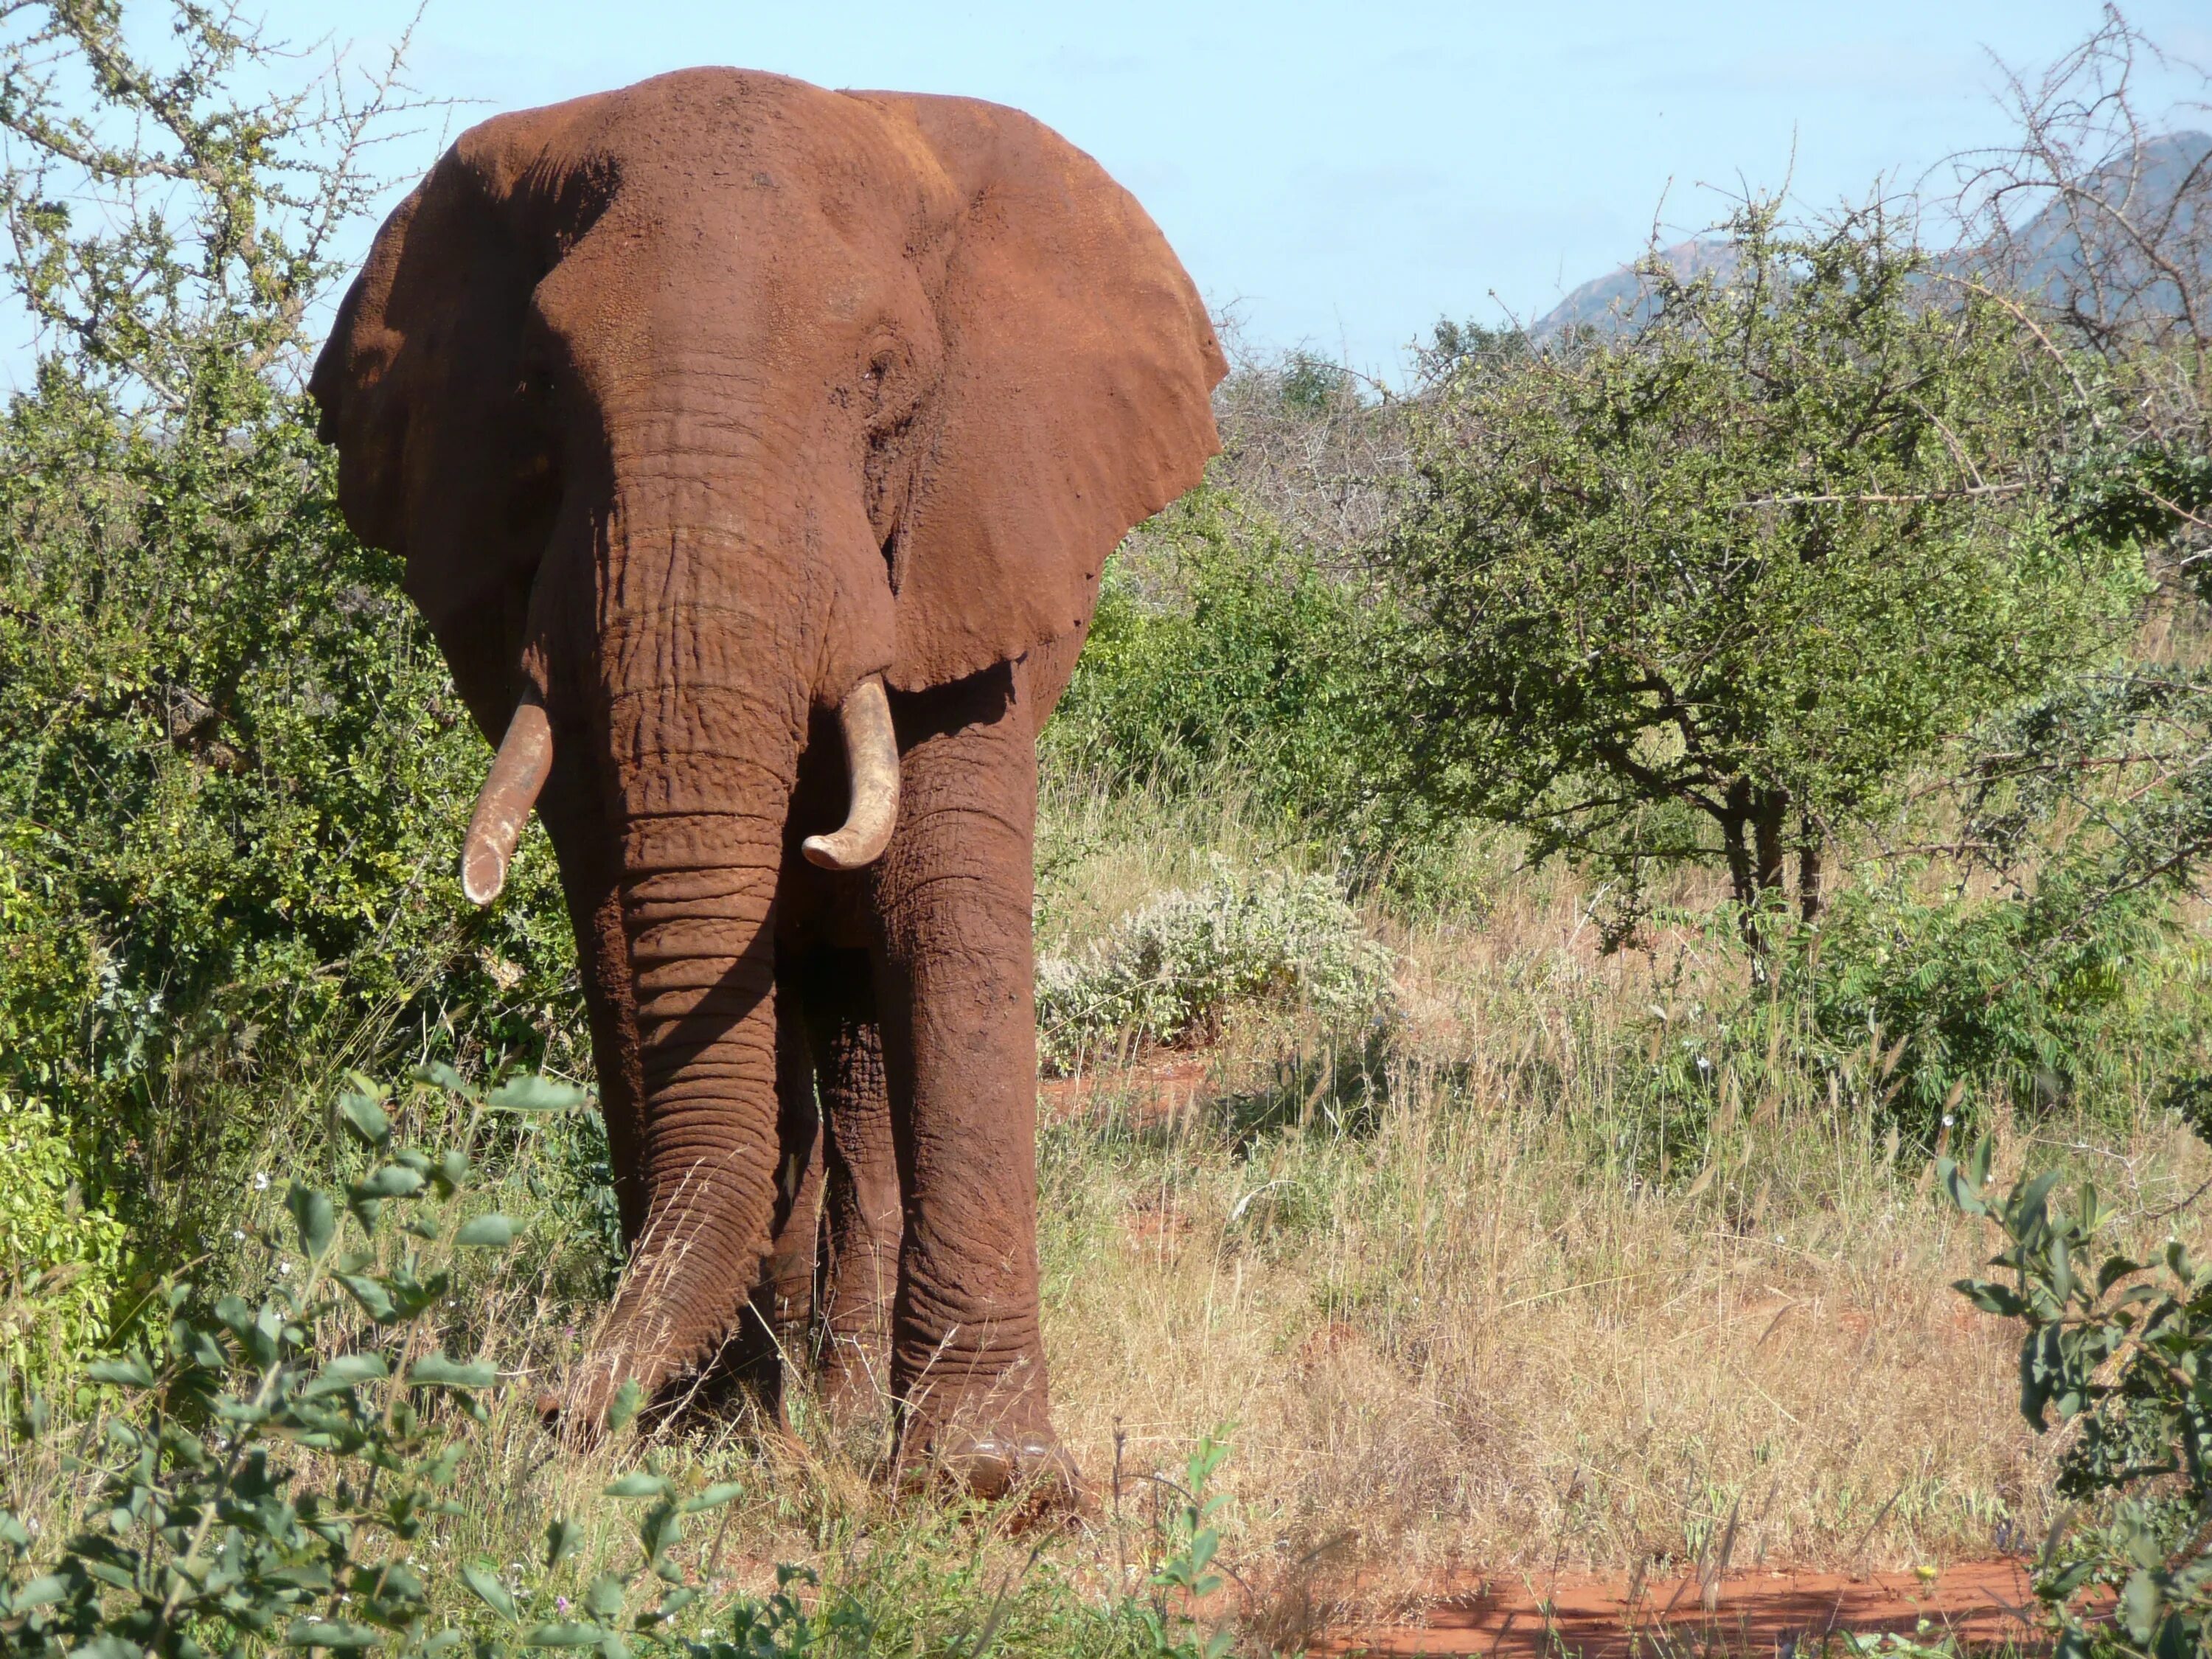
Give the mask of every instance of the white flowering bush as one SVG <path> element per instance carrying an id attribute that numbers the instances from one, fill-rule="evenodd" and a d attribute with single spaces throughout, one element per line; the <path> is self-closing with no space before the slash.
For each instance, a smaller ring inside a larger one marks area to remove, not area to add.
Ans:
<path id="1" fill-rule="evenodd" d="M 1392 952 L 1369 934 L 1333 878 L 1324 875 L 1237 871 L 1217 859 L 1213 878 L 1197 890 L 1171 891 L 1125 918 L 1107 935 L 1075 955 L 1042 957 L 1036 972 L 1040 1051 L 1048 1066 L 1062 1070 L 1104 1041 L 1189 1044 L 1218 1036 L 1229 1014 L 1239 1006 L 1299 1012 L 1339 1030 L 1387 1023 L 1395 1013 Z"/>

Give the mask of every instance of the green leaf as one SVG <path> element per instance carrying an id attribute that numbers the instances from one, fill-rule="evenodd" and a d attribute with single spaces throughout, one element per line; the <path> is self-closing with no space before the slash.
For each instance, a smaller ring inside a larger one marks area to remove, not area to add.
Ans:
<path id="1" fill-rule="evenodd" d="M 625 1588 L 621 1579 L 611 1574 L 601 1574 L 593 1579 L 586 1590 L 583 1599 L 585 1607 L 596 1620 L 607 1620 L 617 1619 L 623 1612 L 625 1601 Z"/>
<path id="2" fill-rule="evenodd" d="M 373 1278 L 359 1274 L 340 1274 L 337 1279 L 340 1284 L 373 1320 L 380 1323 L 388 1322 L 394 1318 L 397 1310 L 391 1296 L 381 1282 Z"/>
<path id="3" fill-rule="evenodd" d="M 1983 1311 L 2005 1317 L 2017 1318 L 2027 1311 L 2027 1304 L 2016 1292 L 2003 1285 L 1985 1280 L 1962 1279 L 1954 1282 L 1953 1288 L 1966 1297 Z"/>
<path id="4" fill-rule="evenodd" d="M 475 1093 L 450 1064 L 441 1060 L 433 1060 L 416 1066 L 412 1074 L 416 1081 L 431 1085 L 466 1098 L 474 1099 Z"/>
<path id="5" fill-rule="evenodd" d="M 19 1613 L 40 1607 L 59 1602 L 68 1595 L 70 1588 L 68 1581 L 57 1575 L 48 1574 L 33 1579 L 14 1593 L 11 1598 L 13 1611 Z"/>
<path id="6" fill-rule="evenodd" d="M 511 1219 L 503 1214 L 489 1213 L 474 1218 L 461 1227 L 456 1237 L 456 1244 L 465 1248 L 503 1249 L 512 1246 L 517 1231 Z"/>
<path id="7" fill-rule="evenodd" d="M 2148 1645 L 2160 1621 L 2164 1600 L 2154 1576 L 2148 1570 L 2139 1570 L 2130 1576 L 2118 1599 L 2118 1612 L 2120 1621 L 2138 1645 Z"/>
<path id="8" fill-rule="evenodd" d="M 681 1573 L 672 1571 L 664 1559 L 669 1548 L 682 1539 L 683 1530 L 677 1505 L 672 1499 L 665 1496 L 652 1504 L 639 1522 L 641 1547 L 656 1571 L 673 1582 L 680 1582 Z"/>
<path id="9" fill-rule="evenodd" d="M 485 1104 L 493 1109 L 526 1114 L 540 1114 L 562 1111 L 582 1105 L 591 1098 L 587 1091 L 571 1085 L 557 1082 L 536 1073 L 514 1078 L 494 1090 L 486 1098 Z"/>
<path id="10" fill-rule="evenodd" d="M 741 1483 L 722 1482 L 710 1486 L 697 1494 L 684 1501 L 680 1506 L 681 1511 L 687 1514 L 696 1513 L 726 1504 L 742 1495 L 744 1489 Z"/>
<path id="11" fill-rule="evenodd" d="M 406 1380 L 410 1386 L 437 1386 L 465 1389 L 480 1389 L 492 1386 L 498 1381 L 495 1367 L 489 1362 L 459 1362 L 442 1354 L 431 1354 L 416 1361 L 410 1366 Z"/>
<path id="12" fill-rule="evenodd" d="M 2097 1567 L 2096 1561 L 2082 1559 L 2069 1564 L 2053 1573 L 2036 1579 L 2036 1587 L 2039 1595 L 2046 1600 L 2063 1601 L 2094 1577 Z"/>
<path id="13" fill-rule="evenodd" d="M 1955 1207 L 1969 1216 L 1987 1213 L 1987 1206 L 1981 1199 L 1978 1188 L 1948 1155 L 1938 1159 L 1936 1166 L 1936 1183 L 1951 1199 Z"/>
<path id="14" fill-rule="evenodd" d="M 288 1193 L 287 1204 L 295 1221 L 301 1253 L 310 1263 L 319 1261 L 327 1251 L 337 1231 L 336 1209 L 329 1195 L 320 1190 L 294 1183 Z"/>
<path id="15" fill-rule="evenodd" d="M 2054 1170 L 2048 1171 L 2029 1182 L 2016 1192 L 2008 1206 L 2014 1215 L 2031 1225 L 2044 1221 L 2048 1194 L 2063 1177 L 2064 1171 Z"/>
<path id="16" fill-rule="evenodd" d="M 371 1148 L 381 1150 L 388 1142 L 391 1135 L 391 1121 L 377 1100 L 368 1093 L 348 1091 L 338 1096 L 337 1105 L 340 1115 L 356 1137 Z"/>
<path id="17" fill-rule="evenodd" d="M 610 1402 L 605 1413 L 605 1426 L 609 1433 L 617 1433 L 635 1419 L 642 1404 L 643 1397 L 641 1387 L 635 1377 L 629 1377 L 620 1385 Z"/>
<path id="18" fill-rule="evenodd" d="M 84 1374 L 93 1382 L 143 1389 L 153 1388 L 155 1378 L 143 1358 L 133 1353 L 118 1358 L 94 1361 L 84 1367 Z"/>
<path id="19" fill-rule="evenodd" d="M 319 1375 L 301 1389 L 301 1398 L 313 1400 L 363 1383 L 384 1380 L 390 1375 L 388 1364 L 382 1356 L 373 1353 L 356 1353 L 337 1357 L 325 1364 Z"/>
<path id="20" fill-rule="evenodd" d="M 577 1553 L 584 1541 L 585 1533 L 580 1522 L 564 1517 L 556 1517 L 547 1527 L 546 1565 L 549 1571 L 558 1568 L 562 1563 Z"/>
<path id="21" fill-rule="evenodd" d="M 660 1498 L 669 1496 L 672 1491 L 671 1483 L 664 1477 L 644 1471 L 635 1471 L 616 1480 L 604 1488 L 604 1495 L 621 1498 Z"/>
<path id="22" fill-rule="evenodd" d="M 491 1609 L 510 1623 L 517 1622 L 520 1614 L 512 1595 L 489 1564 L 465 1564 L 460 1569 L 460 1576 L 468 1588 Z"/>
<path id="23" fill-rule="evenodd" d="M 349 1188 L 349 1195 L 356 1200 L 365 1198 L 381 1199 L 410 1196 L 420 1192 L 426 1183 L 422 1174 L 402 1164 L 386 1164 L 377 1168 L 364 1180 Z"/>

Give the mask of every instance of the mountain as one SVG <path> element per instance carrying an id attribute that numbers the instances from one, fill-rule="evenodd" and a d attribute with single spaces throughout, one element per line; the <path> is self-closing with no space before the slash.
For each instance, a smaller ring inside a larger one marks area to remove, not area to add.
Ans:
<path id="1" fill-rule="evenodd" d="M 2172 284 L 2142 282 L 2149 270 L 2114 222 L 2116 216 L 2142 228 L 2172 215 L 2162 242 L 2170 258 L 2177 249 L 2191 253 L 2204 276 L 2212 276 L 2212 134 L 2188 131 L 2161 135 L 2084 176 L 2079 211 L 2053 200 L 2010 235 L 2003 246 L 1977 249 L 1942 262 L 1952 270 L 1996 264 L 2012 273 L 2012 285 L 2063 305 L 2070 298 L 2142 289 L 2148 302 L 2172 308 Z M 1531 336 L 1541 342 L 1579 324 L 1609 333 L 1631 331 L 1650 318 L 1652 302 L 1633 264 L 1578 285 L 1530 327 Z M 1736 263 L 1734 246 L 1725 239 L 1701 235 L 1659 249 L 1656 254 L 1679 278 L 1729 272 Z M 2090 253 L 2083 253 L 2085 228 Z"/>
<path id="2" fill-rule="evenodd" d="M 1537 341 L 1547 340 L 1571 327 L 1584 325 L 1606 333 L 1632 331 L 1650 319 L 1654 305 L 1635 264 L 1629 264 L 1577 286 L 1531 327 L 1530 334 Z M 1709 272 L 1725 276 L 1737 263 L 1734 244 L 1722 239 L 1699 236 L 1658 250 L 1658 257 L 1678 278 L 1686 280 Z"/>
<path id="3" fill-rule="evenodd" d="M 2191 287 L 2202 288 L 2212 276 L 2212 135 L 2193 131 L 2159 136 L 2085 177 L 2082 202 L 2070 212 L 2066 204 L 2054 201 L 2014 234 L 2008 246 L 1985 251 L 1989 262 L 2010 273 L 2013 286 L 2108 323 L 2121 321 L 2130 310 L 2176 314 L 2179 298 L 2172 280 L 2156 272 L 2130 229 L 2154 240 L 2160 258 L 2193 277 Z"/>

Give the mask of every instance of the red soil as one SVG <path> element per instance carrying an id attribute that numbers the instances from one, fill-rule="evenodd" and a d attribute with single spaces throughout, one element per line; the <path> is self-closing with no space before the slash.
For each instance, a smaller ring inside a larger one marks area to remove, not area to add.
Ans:
<path id="1" fill-rule="evenodd" d="M 1204 1055 L 1170 1051 L 1130 1065 L 1068 1077 L 1040 1079 L 1040 1106 L 1047 1115 L 1062 1119 L 1077 1117 L 1090 1110 L 1115 1107 L 1142 1124 L 1168 1119 L 1212 1095 L 1209 1063 Z"/>
<path id="2" fill-rule="evenodd" d="M 1422 1602 L 1398 1622 L 1333 1630 L 1310 1645 L 1312 1653 L 1350 1656 L 1481 1655 L 1523 1659 L 1624 1659 L 1695 1651 L 1748 1656 L 1820 1648 L 1834 1633 L 1894 1633 L 1930 1645 L 1949 1636 L 1960 1648 L 2047 1647 L 2048 1638 L 2031 1623 L 2038 1611 L 2023 1562 L 2009 1559 L 1948 1565 L 1930 1583 L 1912 1573 L 1847 1576 L 1755 1571 L 1728 1573 L 1717 1583 L 1710 1612 L 1698 1577 L 1638 1583 L 1620 1576 L 1569 1573 L 1468 1579 L 1464 1586 Z"/>

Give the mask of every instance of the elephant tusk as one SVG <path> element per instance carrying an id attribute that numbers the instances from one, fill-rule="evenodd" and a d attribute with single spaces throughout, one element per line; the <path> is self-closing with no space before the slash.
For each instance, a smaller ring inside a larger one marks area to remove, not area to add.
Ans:
<path id="1" fill-rule="evenodd" d="M 552 737 L 548 717 L 534 690 L 526 691 L 519 702 L 484 783 L 468 827 L 460 872 L 465 895 L 477 906 L 489 905 L 501 892 L 524 824 L 548 776 L 552 762 Z"/>
<path id="2" fill-rule="evenodd" d="M 855 685 L 841 705 L 840 720 L 851 776 L 850 805 L 846 823 L 833 834 L 805 837 L 801 848 L 810 862 L 826 869 L 851 872 L 880 858 L 889 843 L 897 816 L 900 781 L 899 756 L 886 694 L 879 677 L 872 676 Z"/>

